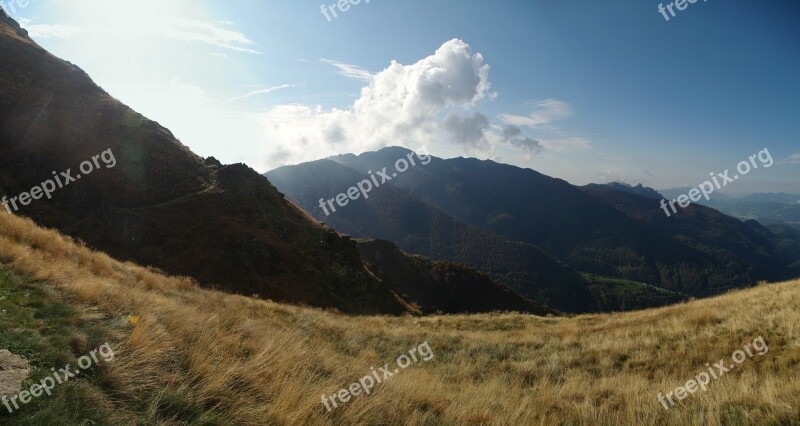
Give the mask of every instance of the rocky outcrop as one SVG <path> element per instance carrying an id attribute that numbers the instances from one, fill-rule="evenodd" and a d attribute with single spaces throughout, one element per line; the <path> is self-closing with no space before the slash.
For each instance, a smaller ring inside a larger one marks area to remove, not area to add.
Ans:
<path id="1" fill-rule="evenodd" d="M 0 351 L 0 396 L 12 396 L 18 394 L 21 390 L 21 384 L 29 376 L 29 366 L 26 360 L 4 349 Z"/>

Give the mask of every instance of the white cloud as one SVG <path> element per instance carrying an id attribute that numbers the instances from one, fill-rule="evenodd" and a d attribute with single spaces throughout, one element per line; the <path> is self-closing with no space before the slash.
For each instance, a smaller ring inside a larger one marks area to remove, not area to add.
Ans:
<path id="1" fill-rule="evenodd" d="M 345 109 L 324 109 L 320 106 L 295 105 L 281 105 L 272 108 L 263 115 L 262 123 L 267 139 L 274 143 L 265 147 L 262 158 L 267 167 L 277 166 L 281 163 L 297 163 L 343 152 L 361 152 L 391 145 L 402 145 L 417 150 L 435 139 L 449 136 L 456 119 L 451 118 L 450 127 L 441 124 L 441 117 L 453 108 L 470 108 L 490 95 L 489 66 L 484 63 L 481 53 L 473 53 L 470 46 L 457 38 L 445 43 L 432 55 L 410 65 L 404 65 L 394 61 L 385 69 L 372 76 L 353 105 Z M 367 73 L 360 68 L 349 67 L 338 67 L 344 73 L 346 69 L 352 77 L 366 79 Z M 481 120 L 474 115 L 469 119 L 459 119 L 458 124 L 479 125 Z"/>
<path id="2" fill-rule="evenodd" d="M 489 75 L 490 67 L 484 63 L 482 54 L 471 51 L 470 46 L 456 38 L 445 43 L 433 54 L 411 65 L 405 65 L 393 60 L 385 70 L 372 74 L 358 66 L 325 59 L 320 61 L 338 68 L 339 74 L 368 82 L 361 90 L 360 97 L 350 106 L 343 109 L 298 104 L 274 106 L 260 119 L 267 139 L 272 143 L 265 147 L 261 157 L 263 166 L 270 168 L 285 164 L 294 164 L 344 152 L 358 153 L 396 144 L 418 150 L 429 145 L 446 146 L 483 158 L 492 158 L 501 145 L 525 153 L 528 159 L 542 151 L 565 152 L 584 150 L 590 147 L 589 139 L 564 136 L 552 123 L 572 115 L 572 110 L 566 102 L 554 99 L 545 99 L 533 103 L 533 112 L 526 116 L 506 114 L 500 116 L 506 127 L 492 125 L 485 115 L 472 110 L 480 101 L 494 98 L 495 94 L 490 91 Z M 552 137 L 529 137 L 520 127 L 555 133 Z"/>
<path id="3" fill-rule="evenodd" d="M 375 76 L 368 71 L 356 65 L 348 64 L 339 62 L 334 60 L 324 59 L 320 59 L 321 62 L 331 65 L 335 67 L 339 70 L 339 74 L 349 78 L 353 78 L 365 81 L 370 82 Z"/>

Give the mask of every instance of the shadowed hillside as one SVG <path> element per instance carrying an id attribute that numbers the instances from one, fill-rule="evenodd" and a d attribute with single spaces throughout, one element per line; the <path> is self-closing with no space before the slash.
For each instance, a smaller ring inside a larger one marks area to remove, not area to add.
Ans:
<path id="1" fill-rule="evenodd" d="M 480 313 L 500 310 L 530 313 L 541 315 L 556 313 L 520 296 L 508 287 L 496 283 L 483 273 L 454 263 L 432 261 L 424 257 L 403 253 L 391 242 L 380 240 L 359 240 L 359 250 L 364 260 L 375 267 L 393 289 L 407 300 L 420 306 L 424 313 Z"/>

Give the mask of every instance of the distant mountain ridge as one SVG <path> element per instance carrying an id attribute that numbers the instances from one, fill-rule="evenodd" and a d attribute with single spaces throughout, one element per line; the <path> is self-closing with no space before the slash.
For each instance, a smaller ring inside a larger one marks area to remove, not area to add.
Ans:
<path id="1" fill-rule="evenodd" d="M 742 220 L 754 219 L 764 224 L 786 224 L 800 231 L 800 195 L 784 193 L 756 193 L 741 197 L 736 197 L 714 192 L 709 200 L 702 198 L 696 203 L 713 208 Z M 681 194 L 685 194 L 689 190 L 682 188 L 674 188 L 661 191 L 671 200 Z"/>

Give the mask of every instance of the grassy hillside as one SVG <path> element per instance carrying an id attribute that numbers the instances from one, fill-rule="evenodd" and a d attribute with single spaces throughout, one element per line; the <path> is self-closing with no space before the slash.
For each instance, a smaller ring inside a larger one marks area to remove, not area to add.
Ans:
<path id="1" fill-rule="evenodd" d="M 88 419 L 97 424 L 604 424 L 795 424 L 799 423 L 800 381 L 796 373 L 800 362 L 800 281 L 767 285 L 708 299 L 645 311 L 611 315 L 585 315 L 569 318 L 548 318 L 518 314 L 426 317 L 354 317 L 200 289 L 187 279 L 173 278 L 91 251 L 54 232 L 37 228 L 29 220 L 0 213 L 0 268 L 9 271 L 2 282 L 3 314 L 28 319 L 3 323 L 0 342 L 29 357 L 35 372 L 60 367 L 99 342 L 109 340 L 117 357 L 96 372 L 58 387 L 53 397 L 43 397 L 13 415 L 0 413 L 1 424 L 39 424 L 54 417 L 69 425 Z M 726 357 L 761 335 L 769 346 L 767 354 L 748 359 L 732 371 L 667 411 L 656 401 L 656 394 L 669 392 L 705 369 L 704 365 Z M 328 413 L 319 396 L 332 394 L 425 341 L 435 354 L 431 360 L 414 364 L 373 389 L 371 396 L 360 395 Z"/>

